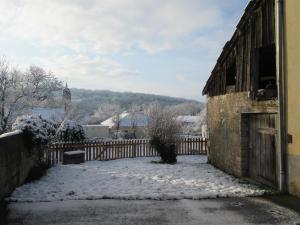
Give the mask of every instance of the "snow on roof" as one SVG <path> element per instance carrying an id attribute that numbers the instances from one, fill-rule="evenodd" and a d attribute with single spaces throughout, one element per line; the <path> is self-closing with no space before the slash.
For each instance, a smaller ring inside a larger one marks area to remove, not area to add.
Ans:
<path id="1" fill-rule="evenodd" d="M 114 115 L 113 117 L 111 117 L 108 119 L 102 122 L 101 125 L 105 126 L 112 127 L 115 125 L 114 119 Z M 124 117 L 128 115 L 128 114 L 125 110 L 124 112 L 120 114 L 120 119 L 122 120 Z"/>
<path id="2" fill-rule="evenodd" d="M 96 124 L 92 124 L 90 125 L 82 125 L 82 127 L 108 127 L 105 125 L 101 125 L 103 124 L 98 125 Z"/>
<path id="3" fill-rule="evenodd" d="M 136 112 L 136 126 L 139 127 L 143 127 L 147 126 L 148 121 L 148 117 L 143 113 L 145 112 Z M 121 121 L 120 126 L 123 127 L 121 126 L 125 127 L 128 127 L 132 125 L 132 121 L 129 114 L 128 115 L 124 117 Z"/>
<path id="4" fill-rule="evenodd" d="M 178 116 L 177 119 L 178 122 L 189 123 L 199 123 L 201 119 L 201 117 L 199 116 Z"/>
<path id="5" fill-rule="evenodd" d="M 132 125 L 132 121 L 131 118 L 130 113 L 129 113 L 125 111 L 124 112 L 120 114 L 120 127 L 129 127 Z M 136 126 L 139 127 L 143 127 L 147 126 L 148 117 L 143 113 L 145 112 L 136 112 Z M 102 122 L 101 125 L 106 126 L 113 127 L 115 124 L 113 120 L 113 117 L 110 118 Z"/>
<path id="6" fill-rule="evenodd" d="M 1 136 L 0 134 L 0 138 L 3 138 L 11 136 L 22 133 L 22 131 L 20 130 L 16 130 L 11 132 L 10 132 L 2 134 Z"/>
<path id="7" fill-rule="evenodd" d="M 57 121 L 59 121 L 63 118 L 64 112 L 65 111 L 61 108 L 48 108 L 36 107 L 38 108 L 33 108 L 30 113 L 30 114 L 38 116 L 40 116 L 45 119 L 49 119 Z"/>

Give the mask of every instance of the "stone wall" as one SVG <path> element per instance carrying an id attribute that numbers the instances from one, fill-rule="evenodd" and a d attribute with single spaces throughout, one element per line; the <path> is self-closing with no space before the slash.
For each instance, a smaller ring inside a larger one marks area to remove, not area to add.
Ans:
<path id="1" fill-rule="evenodd" d="M 0 136 L 0 197 L 0 201 L 7 195 L 11 193 L 15 188 L 24 183 L 27 177 L 30 170 L 34 165 L 35 162 L 33 154 L 25 147 L 23 135 L 21 131 L 15 131 L 13 132 L 4 134 Z"/>
<path id="2" fill-rule="evenodd" d="M 277 101 L 262 101 L 264 102 L 252 101 L 249 97 L 249 92 L 240 92 L 238 93 L 232 93 L 208 98 L 207 107 L 207 116 L 209 139 L 209 148 L 208 159 L 211 164 L 229 173 L 239 177 L 244 176 L 247 170 L 247 142 L 247 123 L 241 118 L 245 118 L 242 114 L 252 113 L 273 112 L 277 112 Z"/>

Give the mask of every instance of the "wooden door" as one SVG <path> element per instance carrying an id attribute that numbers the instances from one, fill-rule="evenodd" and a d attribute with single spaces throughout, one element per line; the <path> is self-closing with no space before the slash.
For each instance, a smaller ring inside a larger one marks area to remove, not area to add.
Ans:
<path id="1" fill-rule="evenodd" d="M 277 187 L 276 158 L 276 132 L 277 132 L 275 128 L 276 114 L 254 114 L 249 117 L 249 148 L 250 152 L 249 157 L 249 173 L 250 177 L 258 181 L 273 187 Z"/>

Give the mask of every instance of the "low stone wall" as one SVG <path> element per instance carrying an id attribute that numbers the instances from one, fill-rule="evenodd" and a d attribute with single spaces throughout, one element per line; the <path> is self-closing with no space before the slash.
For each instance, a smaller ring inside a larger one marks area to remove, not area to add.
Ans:
<path id="1" fill-rule="evenodd" d="M 35 161 L 34 156 L 25 146 L 23 134 L 21 131 L 16 131 L 0 135 L 0 197 L 0 202 L 7 195 L 11 193 L 14 189 L 24 183 L 28 175 L 30 170 L 34 165 Z"/>

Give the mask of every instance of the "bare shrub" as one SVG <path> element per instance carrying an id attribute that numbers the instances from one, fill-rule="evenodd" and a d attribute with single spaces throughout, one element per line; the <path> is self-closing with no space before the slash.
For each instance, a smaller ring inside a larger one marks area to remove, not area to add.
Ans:
<path id="1" fill-rule="evenodd" d="M 176 152 L 175 145 L 177 137 L 181 130 L 180 126 L 176 120 L 176 117 L 174 112 L 167 108 L 163 108 L 157 104 L 153 104 L 147 109 L 148 121 L 148 126 L 147 128 L 148 134 L 151 139 L 151 144 L 156 150 L 159 154 L 163 163 L 175 163 L 177 162 L 176 158 L 177 154 Z"/>

